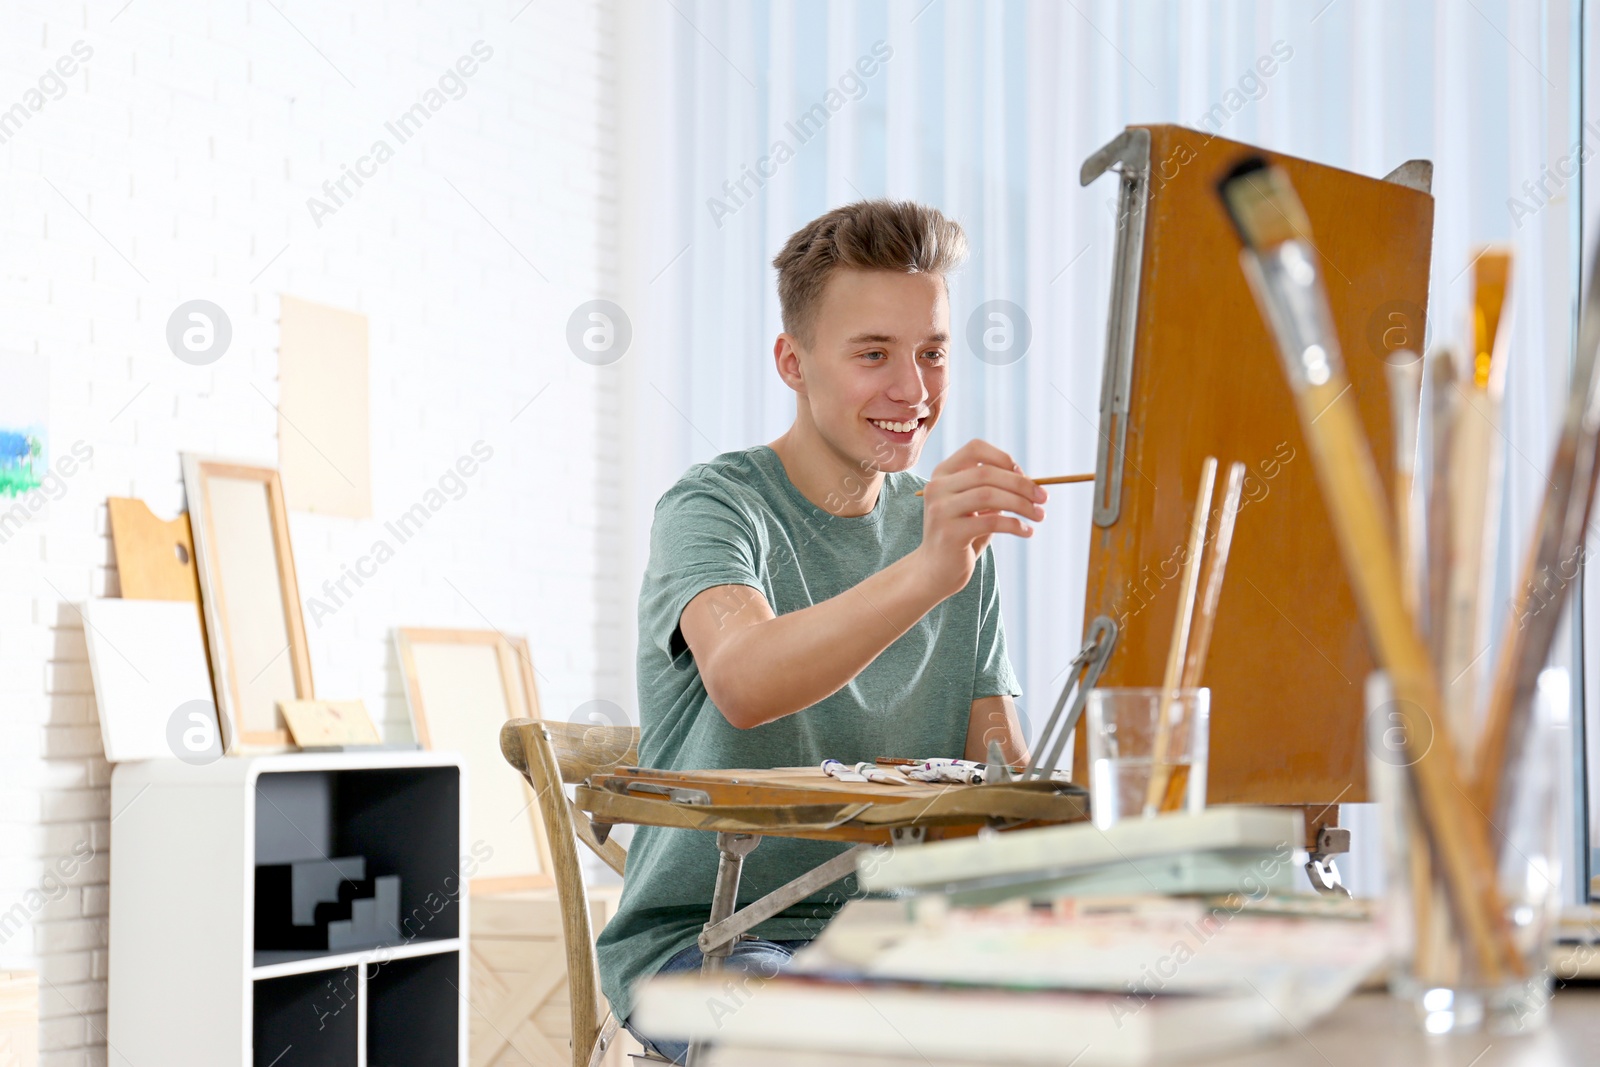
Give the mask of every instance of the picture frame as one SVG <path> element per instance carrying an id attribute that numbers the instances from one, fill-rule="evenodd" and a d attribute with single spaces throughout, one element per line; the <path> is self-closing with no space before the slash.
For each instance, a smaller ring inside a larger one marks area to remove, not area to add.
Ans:
<path id="1" fill-rule="evenodd" d="M 282 701 L 314 698 L 312 672 L 282 487 L 277 469 L 187 453 L 181 458 L 224 751 L 233 755 L 244 749 L 289 749 L 294 745 L 278 704 Z"/>
<path id="2" fill-rule="evenodd" d="M 499 747 L 499 726 L 512 718 L 541 718 L 531 656 L 525 639 L 491 630 L 396 628 L 395 642 L 416 738 L 425 750 L 460 750 L 468 767 L 471 852 L 477 858 L 487 845 L 488 857 L 480 859 L 479 873 L 469 880 L 473 895 L 553 887 L 554 866 L 536 799 L 527 782 L 504 760 Z"/>

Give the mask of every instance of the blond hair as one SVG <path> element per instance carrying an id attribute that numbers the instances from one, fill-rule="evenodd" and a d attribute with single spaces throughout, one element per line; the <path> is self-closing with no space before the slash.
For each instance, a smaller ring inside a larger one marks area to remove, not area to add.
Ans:
<path id="1" fill-rule="evenodd" d="M 784 329 L 808 347 L 812 342 L 816 316 L 829 275 L 837 268 L 937 274 L 943 279 L 966 259 L 969 244 L 960 225 L 935 208 L 915 202 L 875 199 L 846 204 L 817 218 L 793 234 L 772 262 L 778 273 L 777 284 Z"/>

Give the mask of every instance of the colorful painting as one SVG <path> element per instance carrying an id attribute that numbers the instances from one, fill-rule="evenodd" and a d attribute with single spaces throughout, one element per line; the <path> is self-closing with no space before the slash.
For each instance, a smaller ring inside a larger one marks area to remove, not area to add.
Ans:
<path id="1" fill-rule="evenodd" d="M 49 471 L 50 453 L 46 429 L 48 405 L 48 362 L 37 356 L 11 352 L 0 352 L 0 500 L 22 496 L 38 488 Z"/>
<path id="2" fill-rule="evenodd" d="M 39 487 L 45 466 L 43 437 L 41 433 L 0 427 L 0 496 L 15 497 Z"/>

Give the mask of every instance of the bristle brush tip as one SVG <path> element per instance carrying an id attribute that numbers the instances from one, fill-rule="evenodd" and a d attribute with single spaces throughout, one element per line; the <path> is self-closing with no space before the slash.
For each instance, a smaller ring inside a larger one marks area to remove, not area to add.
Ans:
<path id="1" fill-rule="evenodd" d="M 1248 156 L 1238 163 L 1217 182 L 1218 194 L 1241 240 L 1246 247 L 1259 251 L 1291 239 L 1305 240 L 1310 227 L 1305 211 L 1286 175 L 1281 168 L 1260 156 Z"/>
<path id="2" fill-rule="evenodd" d="M 1267 170 L 1269 165 L 1265 158 L 1258 155 L 1247 155 L 1225 172 L 1217 181 L 1215 187 L 1227 215 L 1241 241 L 1248 246 L 1252 243 L 1246 223 L 1240 216 L 1233 191 L 1234 183 L 1248 179 Z"/>

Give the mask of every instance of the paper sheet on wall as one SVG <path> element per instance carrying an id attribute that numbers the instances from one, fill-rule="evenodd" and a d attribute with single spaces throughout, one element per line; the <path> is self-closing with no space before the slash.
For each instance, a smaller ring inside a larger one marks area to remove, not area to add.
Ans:
<path id="1" fill-rule="evenodd" d="M 279 463 L 287 506 L 291 509 L 356 518 L 371 517 L 368 355 L 368 327 L 365 315 L 283 295 L 280 310 L 279 377 Z"/>

